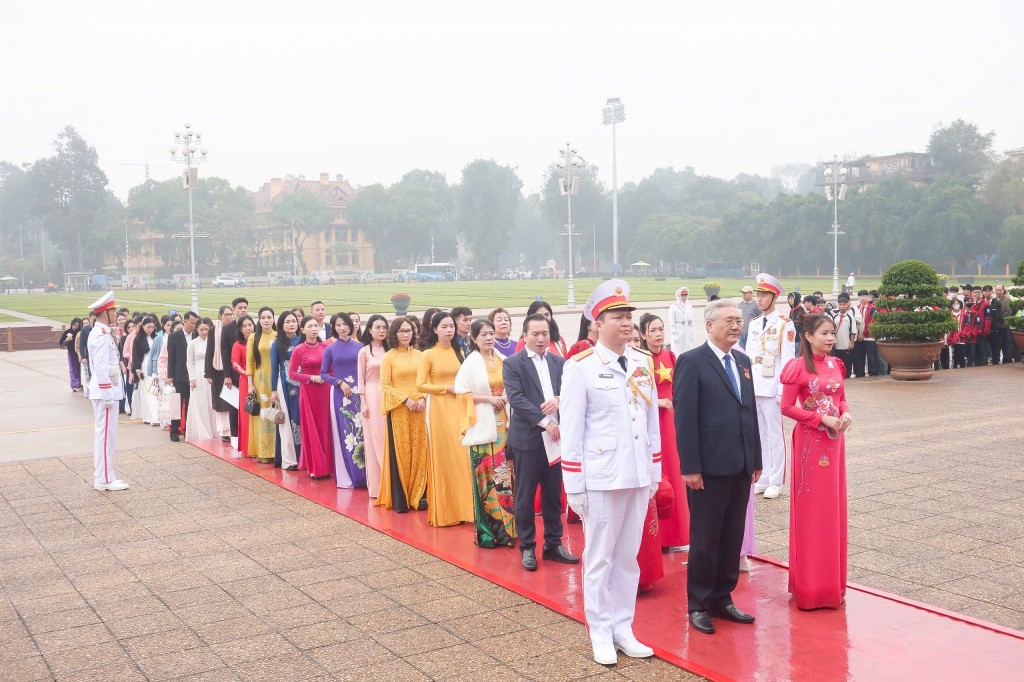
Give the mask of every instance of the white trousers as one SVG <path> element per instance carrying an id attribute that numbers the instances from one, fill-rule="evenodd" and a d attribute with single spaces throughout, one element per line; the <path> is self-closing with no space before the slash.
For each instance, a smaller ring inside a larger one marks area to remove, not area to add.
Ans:
<path id="1" fill-rule="evenodd" d="M 281 447 L 281 467 L 286 468 L 290 466 L 298 466 L 297 456 L 292 429 L 292 423 L 289 412 L 287 402 L 283 399 L 279 401 L 279 408 L 285 413 L 286 419 L 278 428 Z"/>
<path id="2" fill-rule="evenodd" d="M 104 408 L 104 400 L 92 400 L 94 415 L 94 483 L 110 483 L 116 480 L 113 463 L 118 423 L 118 405 L 115 400 L 113 409 Z"/>
<path id="3" fill-rule="evenodd" d="M 637 557 L 640 546 L 649 499 L 649 487 L 603 491 L 587 491 L 587 513 L 583 520 L 585 543 L 583 555 L 583 578 L 584 612 L 592 644 L 607 644 L 631 638 L 640 573 Z"/>
<path id="4" fill-rule="evenodd" d="M 782 428 L 782 420 L 780 404 L 774 397 L 755 396 L 762 452 L 763 474 L 757 485 L 761 490 L 770 485 L 782 486 L 785 481 L 786 467 L 786 459 L 785 441 Z"/>

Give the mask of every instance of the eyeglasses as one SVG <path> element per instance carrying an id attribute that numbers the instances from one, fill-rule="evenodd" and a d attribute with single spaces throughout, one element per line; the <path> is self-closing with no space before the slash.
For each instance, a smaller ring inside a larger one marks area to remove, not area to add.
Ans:
<path id="1" fill-rule="evenodd" d="M 742 318 L 727 318 L 723 319 L 711 320 L 717 323 L 724 323 L 728 327 L 742 327 Z"/>

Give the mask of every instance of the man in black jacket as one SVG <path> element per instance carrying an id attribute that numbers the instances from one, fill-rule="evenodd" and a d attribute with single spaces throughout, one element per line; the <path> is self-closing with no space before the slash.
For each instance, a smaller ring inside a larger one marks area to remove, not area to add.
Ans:
<path id="1" fill-rule="evenodd" d="M 206 375 L 212 386 L 213 409 L 220 415 L 228 414 L 228 428 L 224 428 L 222 417 L 218 417 L 217 430 L 221 435 L 223 441 L 229 442 L 228 432 L 232 438 L 238 436 L 238 420 L 237 405 L 231 405 L 220 398 L 221 389 L 225 386 L 230 387 L 237 384 L 239 378 L 232 366 L 231 354 L 233 345 L 237 340 L 237 320 L 248 312 L 248 302 L 246 298 L 240 297 L 232 300 L 232 310 L 225 311 L 222 306 L 216 326 L 209 333 L 205 363 Z"/>
<path id="2" fill-rule="evenodd" d="M 760 477 L 762 466 L 761 447 L 750 361 L 744 353 L 732 350 L 742 332 L 742 315 L 735 303 L 727 300 L 711 302 L 704 310 L 708 342 L 681 355 L 675 371 L 673 396 L 678 449 L 683 477 L 688 487 L 691 534 L 687 583 L 689 621 L 695 629 L 708 635 L 715 632 L 712 616 L 740 623 L 753 623 L 754 617 L 736 608 L 730 596 L 737 583 L 746 509 L 750 496 L 750 485 Z"/>
<path id="3" fill-rule="evenodd" d="M 172 418 L 170 422 L 170 441 L 178 442 L 185 437 L 185 417 L 190 397 L 190 390 L 189 377 L 187 369 L 187 350 L 188 344 L 195 336 L 195 329 L 198 315 L 190 310 L 184 314 L 182 328 L 170 334 L 167 341 L 167 382 L 173 385 L 180 398 L 180 412 L 177 419 Z"/>

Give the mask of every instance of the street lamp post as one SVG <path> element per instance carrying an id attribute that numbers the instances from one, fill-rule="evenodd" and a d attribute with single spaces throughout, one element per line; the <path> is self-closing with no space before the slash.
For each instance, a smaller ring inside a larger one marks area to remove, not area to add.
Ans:
<path id="1" fill-rule="evenodd" d="M 831 232 L 826 233 L 834 237 L 834 261 L 832 294 L 836 295 L 840 294 L 838 267 L 838 236 L 846 233 L 839 231 L 838 212 L 838 202 L 845 199 L 845 195 L 847 188 L 845 181 L 848 170 L 839 159 L 836 155 L 830 163 L 826 163 L 824 171 L 826 199 L 833 203 L 834 213 L 834 218 Z"/>
<path id="2" fill-rule="evenodd" d="M 198 283 L 196 271 L 195 246 L 195 225 L 193 215 L 192 187 L 198 176 L 198 165 L 207 160 L 208 148 L 202 145 L 202 134 L 197 131 L 193 131 L 190 124 L 186 122 L 184 134 L 178 131 L 175 132 L 175 143 L 168 148 L 172 159 L 185 165 L 183 184 L 188 193 L 190 258 L 191 266 L 190 274 L 191 280 L 191 308 L 194 313 L 199 314 L 198 289 Z"/>
<path id="3" fill-rule="evenodd" d="M 565 232 L 559 232 L 559 236 L 568 236 L 568 290 L 567 307 L 575 307 L 574 286 L 574 266 L 572 246 L 572 237 L 582 234 L 573 231 L 571 197 L 579 192 L 580 177 L 576 173 L 583 165 L 582 160 L 578 157 L 576 149 L 572 148 L 570 144 L 566 142 L 565 149 L 559 151 L 561 157 L 557 165 L 564 175 L 559 180 L 560 193 L 567 197 L 567 220 Z"/>

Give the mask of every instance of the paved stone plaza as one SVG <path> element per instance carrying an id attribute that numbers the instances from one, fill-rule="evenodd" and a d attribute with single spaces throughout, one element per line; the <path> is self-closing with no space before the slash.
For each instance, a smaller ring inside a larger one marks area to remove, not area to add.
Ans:
<path id="1" fill-rule="evenodd" d="M 14 680 L 59 679 L 131 680 L 202 679 L 479 679 L 483 676 L 535 680 L 603 679 L 676 680 L 692 677 L 661 660 L 623 661 L 611 671 L 593 663 L 584 626 L 260 479 L 188 445 L 170 445 L 164 432 L 139 425 L 121 425 L 126 447 L 118 453 L 118 474 L 133 485 L 129 492 L 100 494 L 92 490 L 88 403 L 67 391 L 62 352 L 0 356 L 0 400 L 5 419 L 0 435 L 0 567 L 0 678 Z M 850 580 L 1016 629 L 1024 629 L 1024 429 L 1016 409 L 1024 368 L 1014 366 L 940 372 L 932 382 L 909 384 L 880 379 L 850 381 L 848 395 L 857 423 L 848 440 L 850 515 Z M 778 500 L 757 502 L 758 552 L 783 559 L 787 556 L 788 488 Z"/>

